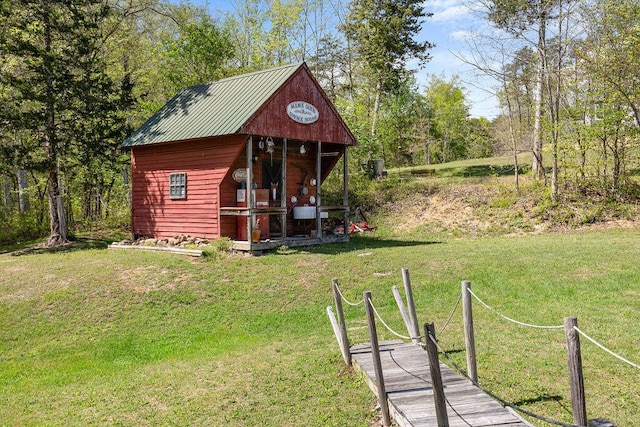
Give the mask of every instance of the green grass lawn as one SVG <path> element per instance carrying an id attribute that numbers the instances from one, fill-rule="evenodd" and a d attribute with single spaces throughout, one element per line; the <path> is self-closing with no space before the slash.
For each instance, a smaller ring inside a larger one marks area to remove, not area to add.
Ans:
<path id="1" fill-rule="evenodd" d="M 337 277 L 347 299 L 359 300 L 364 290 L 372 290 L 374 304 L 394 329 L 404 331 L 390 288 L 402 284 L 401 267 L 410 268 L 420 322 L 435 322 L 438 332 L 456 303 L 462 280 L 471 280 L 473 289 L 483 300 L 510 317 L 535 324 L 561 324 L 566 316 L 577 316 L 580 328 L 613 350 L 635 362 L 640 362 L 640 228 L 590 232 L 439 240 L 358 236 L 349 243 L 249 257 L 219 255 L 198 259 L 162 253 L 108 250 L 97 241 L 48 252 L 4 252 L 0 258 L 0 425 L 208 425 L 367 426 L 374 417 L 373 396 L 359 375 L 345 368 L 324 309 L 331 304 L 331 279 Z M 533 330 L 509 324 L 475 304 L 479 381 L 494 392 L 538 414 L 571 422 L 568 379 L 563 332 Z M 583 357 L 589 418 L 608 417 L 622 427 L 640 423 L 640 371 L 619 362 L 583 339 Z M 465 365 L 461 315 L 459 308 L 439 342 L 459 363 Z M 368 342 L 363 308 L 345 307 L 351 342 Z M 379 326 L 380 339 L 395 338 Z"/>

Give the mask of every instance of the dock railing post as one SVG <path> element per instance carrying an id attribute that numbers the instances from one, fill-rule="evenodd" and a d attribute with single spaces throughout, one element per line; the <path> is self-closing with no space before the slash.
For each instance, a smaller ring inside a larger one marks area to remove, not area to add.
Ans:
<path id="1" fill-rule="evenodd" d="M 391 288 L 399 310 L 402 317 L 409 336 L 413 335 L 413 329 L 412 322 L 408 314 L 402 297 L 398 289 L 395 285 Z"/>
<path id="2" fill-rule="evenodd" d="M 338 279 L 334 278 L 332 282 L 333 293 L 337 314 L 340 334 L 341 342 L 341 348 L 343 355 L 344 360 L 348 367 L 352 365 L 350 350 L 350 346 L 347 334 L 346 325 L 343 312 L 342 299 L 339 291 L 338 284 Z"/>
<path id="3" fill-rule="evenodd" d="M 409 314 L 412 324 L 413 329 L 411 334 L 413 343 L 417 345 L 421 345 L 419 326 L 417 318 L 415 304 L 413 296 L 411 284 L 409 275 L 409 271 L 406 267 L 402 269 L 403 280 L 405 288 L 405 292 Z"/>
<path id="4" fill-rule="evenodd" d="M 389 427 L 391 423 L 383 374 L 380 353 L 374 314 L 371 304 L 371 291 L 365 291 L 363 295 L 369 331 L 373 362 L 376 378 L 378 399 L 380 403 L 384 427 Z"/>
<path id="5" fill-rule="evenodd" d="M 438 350 L 435 341 L 436 340 L 434 323 L 429 324 L 424 324 L 424 332 L 426 344 L 426 348 L 428 355 L 430 368 L 431 380 L 433 386 L 436 415 L 438 427 L 447 427 L 449 426 L 445 395 L 439 363 Z"/>
<path id="6" fill-rule="evenodd" d="M 475 343 L 473 321 L 472 306 L 471 295 L 469 291 L 471 287 L 471 281 L 462 281 L 461 285 L 463 312 L 463 318 L 465 339 L 466 355 L 468 375 L 474 382 L 478 382 L 477 368 L 476 361 Z"/>
<path id="7" fill-rule="evenodd" d="M 577 326 L 577 318 L 573 317 L 566 317 L 564 321 L 569 373 L 572 404 L 573 423 L 578 426 L 587 426 L 587 420 L 585 394 L 579 333 L 573 328 Z"/>

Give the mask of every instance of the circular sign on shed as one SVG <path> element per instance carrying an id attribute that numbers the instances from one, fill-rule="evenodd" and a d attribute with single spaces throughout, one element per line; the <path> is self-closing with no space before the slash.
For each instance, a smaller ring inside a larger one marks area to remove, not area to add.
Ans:
<path id="1" fill-rule="evenodd" d="M 287 113 L 290 118 L 295 121 L 302 124 L 309 124 L 313 123 L 317 121 L 319 117 L 319 113 L 316 107 L 309 103 L 302 101 L 295 101 L 287 104 Z"/>

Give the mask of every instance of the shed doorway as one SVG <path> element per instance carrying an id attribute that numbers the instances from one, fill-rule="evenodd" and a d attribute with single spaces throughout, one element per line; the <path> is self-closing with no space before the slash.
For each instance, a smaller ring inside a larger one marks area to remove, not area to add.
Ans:
<path id="1" fill-rule="evenodd" d="M 282 199 L 282 159 L 268 159 L 264 158 L 262 162 L 262 183 L 261 188 L 269 190 L 269 207 L 280 207 Z M 282 236 L 282 225 L 280 216 L 276 215 L 272 215 L 269 219 L 269 234 L 272 236 Z"/>

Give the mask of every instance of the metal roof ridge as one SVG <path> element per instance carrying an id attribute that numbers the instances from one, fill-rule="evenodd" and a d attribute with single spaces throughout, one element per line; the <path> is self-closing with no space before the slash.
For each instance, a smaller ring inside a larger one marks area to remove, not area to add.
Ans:
<path id="1" fill-rule="evenodd" d="M 211 82 L 205 82 L 186 87 L 180 90 L 189 90 L 201 86 L 209 86 L 213 85 L 251 77 L 261 74 L 269 73 L 288 68 L 294 68 L 296 69 L 302 66 L 305 62 L 301 62 L 294 64 L 290 64 L 272 68 L 264 70 L 258 70 L 247 73 L 240 74 L 223 78 L 224 79 L 209 81 Z"/>

